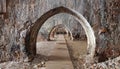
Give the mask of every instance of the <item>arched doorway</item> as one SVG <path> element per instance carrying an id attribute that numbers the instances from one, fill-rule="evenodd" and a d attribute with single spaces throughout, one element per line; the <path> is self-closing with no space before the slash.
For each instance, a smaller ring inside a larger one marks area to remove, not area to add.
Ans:
<path id="1" fill-rule="evenodd" d="M 25 38 L 26 44 L 26 49 L 29 54 L 28 55 L 29 57 L 33 57 L 33 59 L 35 54 L 36 56 L 36 43 L 37 37 L 39 30 L 46 20 L 55 15 L 61 13 L 66 13 L 74 16 L 79 22 L 85 31 L 87 38 L 87 53 L 88 51 L 87 56 L 88 54 L 87 58 L 89 55 L 89 60 L 91 58 L 92 59 L 94 55 L 95 51 L 96 42 L 94 32 L 91 27 L 89 23 L 87 21 L 81 14 L 76 11 L 72 9 L 61 6 L 50 10 L 42 15 L 34 24 L 31 28 L 29 33 L 26 35 L 26 40 Z"/>
<path id="2" fill-rule="evenodd" d="M 70 37 L 71 40 L 72 38 L 72 33 L 68 28 L 67 26 L 66 28 L 66 26 L 62 24 L 57 24 L 59 25 L 54 26 L 51 30 L 48 35 L 48 40 L 52 40 L 50 38 L 52 34 L 54 37 L 54 31 L 59 28 L 64 28 L 64 29 L 69 37 Z"/>

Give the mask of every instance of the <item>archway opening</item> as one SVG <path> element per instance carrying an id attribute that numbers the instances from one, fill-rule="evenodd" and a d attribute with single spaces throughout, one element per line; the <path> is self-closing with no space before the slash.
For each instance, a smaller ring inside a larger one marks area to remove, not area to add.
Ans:
<path id="1" fill-rule="evenodd" d="M 53 35 L 58 34 L 62 34 L 68 36 L 71 40 L 73 37 L 72 38 L 72 33 L 68 28 L 68 27 L 63 24 L 59 24 L 55 26 L 54 26 L 51 30 L 48 35 L 48 40 L 54 40 L 54 38 L 55 36 Z"/>
<path id="2" fill-rule="evenodd" d="M 69 54 L 67 47 L 66 42 L 64 38 L 65 35 L 66 37 L 67 33 L 68 30 L 66 30 L 63 24 L 59 24 L 54 26 L 53 27 L 49 33 L 48 37 L 51 39 L 48 41 L 45 40 L 44 42 L 44 40 L 42 41 L 37 40 L 36 49 L 37 47 L 36 51 L 37 51 L 35 59 L 32 61 L 32 63 L 37 64 L 41 62 L 45 62 L 46 64 L 46 66 L 47 68 L 52 67 L 56 67 L 57 65 L 61 65 L 57 67 L 61 68 L 61 66 L 65 68 L 66 68 L 65 66 L 69 64 L 69 68 L 72 69 L 74 69 L 71 67 L 73 67 Z M 53 21 L 54 20 L 50 19 L 49 18 L 48 23 L 50 23 L 49 20 Z M 47 26 L 44 26 L 45 24 L 41 27 L 43 27 L 43 26 L 45 27 Z M 38 37 L 40 33 L 41 32 L 39 32 Z M 57 16 L 59 16 L 58 14 Z M 48 22 L 44 22 L 46 23 Z M 48 29 L 50 29 L 49 27 Z M 44 33 L 46 33 L 45 31 Z"/>
<path id="3" fill-rule="evenodd" d="M 88 56 L 86 57 L 89 57 L 90 63 L 92 61 L 95 51 L 96 42 L 94 33 L 90 25 L 87 21 L 81 14 L 76 11 L 72 9 L 61 6 L 53 9 L 52 9 L 41 16 L 34 24 L 31 28 L 29 33 L 27 35 L 25 40 L 26 42 L 26 49 L 28 53 L 28 55 L 30 58 L 34 58 L 34 57 L 36 54 L 36 41 L 39 30 L 46 20 L 51 17 L 57 14 L 62 13 L 66 13 L 74 16 L 79 22 L 85 31 L 87 38 L 87 54 Z"/>

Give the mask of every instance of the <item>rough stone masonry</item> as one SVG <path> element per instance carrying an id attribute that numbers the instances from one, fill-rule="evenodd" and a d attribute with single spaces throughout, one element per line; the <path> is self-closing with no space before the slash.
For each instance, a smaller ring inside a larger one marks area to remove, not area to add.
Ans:
<path id="1" fill-rule="evenodd" d="M 97 42 L 96 40 L 97 45 L 95 46 L 99 47 L 103 46 L 108 47 L 112 47 L 116 49 L 119 49 L 120 43 L 120 10 L 119 12 L 120 6 L 120 1 L 118 0 L 0 0 L 0 62 L 11 61 L 11 60 L 20 61 L 27 61 L 32 60 L 31 56 L 27 56 L 30 54 L 26 48 L 25 41 L 26 34 L 30 31 L 29 30 L 38 18 L 40 18 L 42 14 L 43 14 L 51 9 L 61 6 L 67 7 L 75 10 L 82 14 L 88 21 L 94 30 L 96 37 Z M 77 23 L 77 21 L 71 17 L 62 15 L 58 15 L 58 16 L 56 19 L 58 20 L 57 23 L 61 17 L 64 19 L 68 19 L 61 21 L 67 23 L 66 25 L 71 29 L 72 29 L 71 25 L 72 25 L 75 23 Z M 99 32 L 102 28 L 105 28 L 106 30 L 105 32 L 101 31 L 100 33 L 102 34 L 98 34 Z M 52 22 L 50 26 L 51 28 L 53 23 Z M 46 28 L 46 26 L 42 26 L 45 28 Z M 79 29 L 82 31 L 83 31 L 83 29 Z M 49 22 L 45 23 L 48 24 L 49 24 Z M 55 23 L 56 25 L 56 21 Z M 47 33 L 46 31 L 45 33 Z"/>

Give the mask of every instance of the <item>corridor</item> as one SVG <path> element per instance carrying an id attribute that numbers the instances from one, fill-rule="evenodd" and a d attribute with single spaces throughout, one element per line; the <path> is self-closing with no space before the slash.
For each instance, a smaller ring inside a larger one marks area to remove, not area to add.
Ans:
<path id="1" fill-rule="evenodd" d="M 46 56 L 47 61 L 45 63 L 45 67 L 43 68 L 50 69 L 73 69 L 73 67 L 69 54 L 65 40 L 63 35 L 57 35 L 56 37 L 56 41 L 51 41 L 47 42 L 49 41 L 42 42 L 38 42 L 37 45 L 37 54 L 43 55 Z M 38 60 L 39 62 L 39 60 L 38 58 L 35 62 Z"/>

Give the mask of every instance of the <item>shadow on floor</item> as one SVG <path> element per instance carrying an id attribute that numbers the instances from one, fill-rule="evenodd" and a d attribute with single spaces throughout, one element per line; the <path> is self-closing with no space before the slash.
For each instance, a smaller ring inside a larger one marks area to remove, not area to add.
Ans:
<path id="1" fill-rule="evenodd" d="M 47 61 L 45 62 L 50 61 L 67 61 L 71 60 L 67 58 L 69 57 L 57 56 L 48 56 L 37 54 L 32 62 L 32 64 L 37 64 L 41 62 L 42 61 Z"/>

